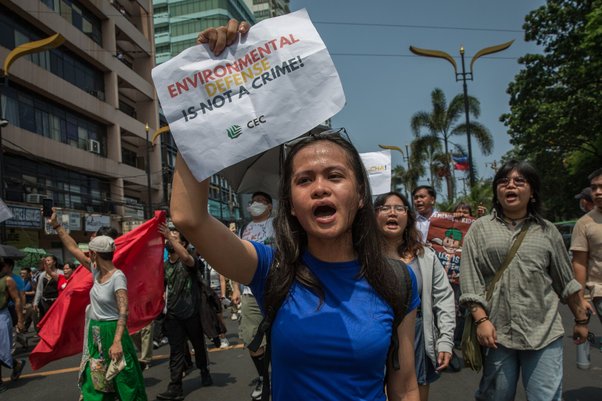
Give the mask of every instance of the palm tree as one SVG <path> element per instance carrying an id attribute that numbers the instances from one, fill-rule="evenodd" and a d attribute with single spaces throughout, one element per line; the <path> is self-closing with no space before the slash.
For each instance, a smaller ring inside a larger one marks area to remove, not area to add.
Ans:
<path id="1" fill-rule="evenodd" d="M 398 185 L 403 186 L 403 190 L 406 196 L 409 197 L 409 193 L 417 186 L 417 182 L 420 175 L 413 168 L 407 169 L 400 165 L 396 165 L 392 170 L 392 190 L 396 190 Z"/>
<path id="2" fill-rule="evenodd" d="M 410 163 L 418 177 L 426 175 L 425 164 L 429 166 L 428 172 L 430 185 L 438 192 L 440 191 L 442 178 L 446 175 L 447 170 L 447 166 L 445 154 L 441 152 L 441 144 L 438 139 L 431 136 L 416 137 L 410 144 L 411 152 Z"/>
<path id="3" fill-rule="evenodd" d="M 451 155 L 449 149 L 449 140 L 452 135 L 461 135 L 466 134 L 466 123 L 457 124 L 464 114 L 464 98 L 462 94 L 456 95 L 448 106 L 443 91 L 436 87 L 431 94 L 433 108 L 431 112 L 421 111 L 414 114 L 411 119 L 411 128 L 417 138 L 429 138 L 430 146 L 435 146 L 434 142 L 442 141 L 444 145 L 444 161 L 446 168 L 446 175 L 448 199 L 453 199 L 453 182 L 451 178 Z M 493 139 L 488 129 L 481 124 L 471 119 L 470 126 L 471 135 L 475 139 L 484 155 L 490 155 L 493 145 Z M 475 120 L 480 114 L 480 102 L 472 96 L 468 96 L 469 112 Z M 421 129 L 426 129 L 427 133 L 421 136 Z"/>

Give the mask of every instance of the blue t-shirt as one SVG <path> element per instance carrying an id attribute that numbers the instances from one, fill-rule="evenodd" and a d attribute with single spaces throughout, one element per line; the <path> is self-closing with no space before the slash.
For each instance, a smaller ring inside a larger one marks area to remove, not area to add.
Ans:
<path id="1" fill-rule="evenodd" d="M 272 365 L 272 395 L 274 401 L 341 400 L 385 400 L 383 386 L 387 355 L 390 344 L 394 314 L 388 303 L 382 299 L 365 279 L 356 279 L 361 266 L 358 261 L 331 263 L 319 261 L 307 252 L 302 255 L 303 262 L 321 283 L 325 295 L 323 303 L 318 310 L 319 297 L 307 288 L 294 282 L 290 294 L 280 308 L 271 329 Z M 258 268 L 250 285 L 259 305 L 263 307 L 265 283 L 274 255 L 274 249 L 258 243 L 253 243 L 258 255 Z M 414 274 L 409 270 L 412 282 L 412 295 L 408 312 L 416 308 L 420 303 Z"/>

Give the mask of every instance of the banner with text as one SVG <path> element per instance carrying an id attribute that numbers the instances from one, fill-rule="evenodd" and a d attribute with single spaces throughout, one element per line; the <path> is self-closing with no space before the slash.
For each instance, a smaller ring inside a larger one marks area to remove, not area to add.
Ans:
<path id="1" fill-rule="evenodd" d="M 372 195 L 378 195 L 392 191 L 391 190 L 391 153 L 389 149 L 384 151 L 361 153 L 360 155 L 365 168 L 368 174 Z"/>
<path id="2" fill-rule="evenodd" d="M 334 115 L 344 106 L 345 98 L 338 74 L 323 42 L 304 9 L 286 15 L 262 21 L 251 28 L 247 34 L 225 50 L 220 56 L 214 56 L 206 45 L 198 45 L 185 50 L 174 58 L 154 68 L 152 72 L 153 79 L 162 107 L 179 150 L 196 178 L 202 180 L 237 162 L 296 138 Z"/>

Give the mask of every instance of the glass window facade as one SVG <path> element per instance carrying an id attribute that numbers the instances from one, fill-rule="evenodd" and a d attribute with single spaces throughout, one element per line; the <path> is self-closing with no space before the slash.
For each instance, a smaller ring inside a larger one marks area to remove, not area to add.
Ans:
<path id="1" fill-rule="evenodd" d="M 101 20 L 85 8 L 78 1 L 72 0 L 39 0 L 49 8 L 58 13 L 75 27 L 91 38 L 93 41 L 102 46 Z"/>
<path id="2" fill-rule="evenodd" d="M 32 62 L 67 81 L 103 101 L 105 100 L 104 73 L 95 68 L 90 64 L 77 57 L 66 49 L 61 47 L 48 51 L 41 52 L 26 56 Z M 28 42 L 38 40 L 47 36 L 25 21 L 9 13 L 7 9 L 0 7 L 0 45 L 12 50 L 17 46 Z"/>
<path id="3" fill-rule="evenodd" d="M 5 163 L 6 197 L 7 201 L 23 202 L 27 201 L 27 194 L 34 193 L 41 193 L 53 199 L 55 206 L 59 207 L 76 209 L 91 212 L 107 213 L 113 210 L 110 194 L 110 186 L 109 182 L 100 178 L 79 173 L 47 163 L 33 163 L 28 158 L 12 155 L 5 155 Z"/>
<path id="4" fill-rule="evenodd" d="M 90 140 L 99 142 L 99 155 L 106 157 L 107 153 L 107 142 L 106 127 L 72 111 L 65 109 L 61 106 L 49 100 L 10 83 L 10 87 L 2 86 L 1 103 L 4 110 L 4 117 L 13 125 L 38 134 L 84 150 L 89 150 Z"/>

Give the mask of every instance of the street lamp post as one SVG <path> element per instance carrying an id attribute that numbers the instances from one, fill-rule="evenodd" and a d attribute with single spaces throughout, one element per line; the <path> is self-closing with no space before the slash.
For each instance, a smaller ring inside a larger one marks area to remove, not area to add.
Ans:
<path id="1" fill-rule="evenodd" d="M 149 132 L 150 128 L 147 122 L 145 126 L 146 139 L 145 143 L 146 151 L 146 163 L 145 163 L 147 179 L 147 206 L 146 210 L 147 210 L 146 218 L 149 219 L 152 217 L 151 188 L 150 165 L 150 155 L 149 136 Z"/>
<path id="2" fill-rule="evenodd" d="M 440 58 L 447 60 L 453 66 L 455 75 L 456 81 L 462 80 L 463 84 L 464 106 L 465 110 L 468 156 L 469 167 L 470 187 L 472 188 L 475 183 L 474 168 L 473 164 L 471 138 L 469 114 L 469 107 L 467 85 L 467 80 L 473 80 L 473 66 L 477 59 L 483 56 L 499 52 L 504 50 L 511 46 L 514 40 L 479 50 L 471 60 L 470 68 L 470 72 L 466 72 L 464 54 L 464 48 L 460 47 L 460 52 L 462 68 L 462 72 L 458 72 L 456 62 L 452 56 L 445 52 L 439 50 L 421 49 L 410 45 L 410 51 L 415 54 L 420 56 Z"/>
<path id="3" fill-rule="evenodd" d="M 405 145 L 406 150 L 405 152 L 405 156 L 403 151 L 400 147 L 392 145 L 385 145 L 379 144 L 378 146 L 383 149 L 386 149 L 398 151 L 402 156 L 402 157 L 407 163 L 407 170 L 409 174 L 410 168 L 410 158 L 409 149 L 407 145 Z M 406 197 L 408 195 L 407 188 L 404 188 L 406 193 Z"/>

